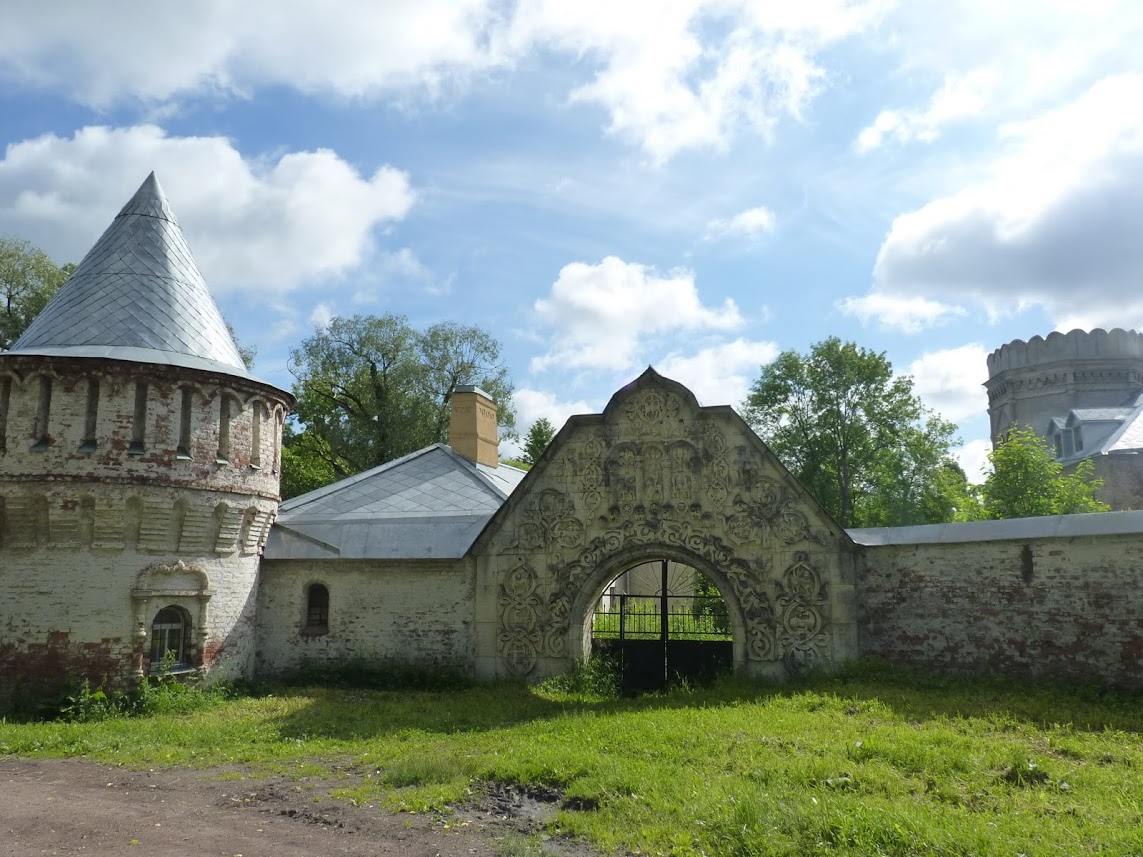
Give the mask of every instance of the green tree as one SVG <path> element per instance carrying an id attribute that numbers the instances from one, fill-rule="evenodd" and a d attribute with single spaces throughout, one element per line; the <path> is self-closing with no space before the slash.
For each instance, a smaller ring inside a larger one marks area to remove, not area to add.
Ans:
<path id="1" fill-rule="evenodd" d="M 541 417 L 534 422 L 528 432 L 522 454 L 522 460 L 531 467 L 535 464 L 550 443 L 555 433 L 554 426 L 545 418 Z"/>
<path id="2" fill-rule="evenodd" d="M 928 411 L 913 392 L 912 379 L 894 375 L 886 356 L 833 337 L 813 345 L 806 356 L 789 349 L 764 368 L 743 406 L 746 419 L 818 501 L 843 526 L 894 525 L 951 520 L 953 504 L 940 496 L 948 481 L 947 467 L 956 428 Z"/>
<path id="3" fill-rule="evenodd" d="M 1095 477 L 1094 466 L 1090 458 L 1079 462 L 1071 473 L 1066 473 L 1063 466 L 1056 460 L 1048 444 L 1031 429 L 1016 427 L 988 455 L 993 468 L 981 488 L 984 516 L 993 519 L 1026 517 L 1108 511 L 1111 507 L 1095 498 L 1095 494 L 1103 485 L 1103 480 Z"/>
<path id="4" fill-rule="evenodd" d="M 8 350 L 41 311 L 74 269 L 74 263 L 59 268 L 44 252 L 22 239 L 0 236 L 0 351 Z"/>
<path id="5" fill-rule="evenodd" d="M 291 419 L 284 427 L 283 435 L 280 491 L 283 501 L 304 494 L 334 482 L 340 477 L 329 462 L 328 452 L 323 448 L 321 438 L 314 433 L 299 431 Z"/>
<path id="6" fill-rule="evenodd" d="M 870 470 L 867 490 L 861 493 L 855 504 L 855 516 L 862 526 L 897 526 L 979 519 L 980 513 L 976 491 L 957 462 L 949 456 L 949 445 L 957 427 L 930 413 L 922 424 L 904 427 L 897 446 L 879 451 Z"/>
<path id="7" fill-rule="evenodd" d="M 510 431 L 514 426 L 511 381 L 500 357 L 501 344 L 479 327 L 444 322 L 418 332 L 403 315 L 335 317 L 291 352 L 290 370 L 295 376 L 296 415 L 309 439 L 294 441 L 295 467 L 308 458 L 317 458 L 325 469 L 309 468 L 339 478 L 374 467 L 428 445 L 447 440 L 451 408 L 449 400 L 452 388 L 459 384 L 477 384 L 498 402 L 500 425 Z"/>

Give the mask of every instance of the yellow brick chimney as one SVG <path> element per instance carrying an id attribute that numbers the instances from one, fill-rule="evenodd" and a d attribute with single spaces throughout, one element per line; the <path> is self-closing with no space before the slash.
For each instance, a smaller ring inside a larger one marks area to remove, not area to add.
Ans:
<path id="1" fill-rule="evenodd" d="M 449 436 L 449 444 L 455 452 L 479 464 L 495 467 L 499 465 L 497 407 L 495 402 L 485 391 L 473 385 L 459 385 L 453 388 L 451 395 L 451 418 Z"/>

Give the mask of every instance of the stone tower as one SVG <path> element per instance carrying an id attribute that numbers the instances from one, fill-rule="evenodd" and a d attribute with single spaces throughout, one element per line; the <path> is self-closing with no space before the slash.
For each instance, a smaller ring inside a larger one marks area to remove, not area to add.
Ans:
<path id="1" fill-rule="evenodd" d="M 1055 331 L 1044 338 L 1037 335 L 1028 341 L 1014 340 L 995 350 L 987 359 L 989 378 L 986 383 L 993 444 L 1013 425 L 1029 426 L 1044 436 L 1051 419 L 1077 408 L 1112 408 L 1131 403 L 1143 389 L 1143 334 L 1133 331 L 1096 329 L 1089 332 L 1073 330 L 1065 335 Z"/>
<path id="2" fill-rule="evenodd" d="M 0 704 L 23 691 L 38 695 L 86 679 L 123 685 L 159 668 L 227 677 L 248 674 L 253 661 L 255 590 L 260 552 L 278 505 L 281 430 L 292 397 L 249 374 L 195 263 L 160 185 L 152 172 L 53 299 L 9 352 L 0 353 Z"/>

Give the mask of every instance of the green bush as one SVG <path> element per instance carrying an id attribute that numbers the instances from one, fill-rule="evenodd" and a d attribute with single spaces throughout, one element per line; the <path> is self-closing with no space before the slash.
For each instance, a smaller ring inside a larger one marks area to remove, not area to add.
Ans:
<path id="1" fill-rule="evenodd" d="M 618 699 L 622 692 L 622 673 L 618 658 L 597 655 L 587 660 L 577 661 L 573 670 L 565 674 L 546 679 L 537 684 L 537 690 L 549 694 L 590 697 L 608 699 Z"/>

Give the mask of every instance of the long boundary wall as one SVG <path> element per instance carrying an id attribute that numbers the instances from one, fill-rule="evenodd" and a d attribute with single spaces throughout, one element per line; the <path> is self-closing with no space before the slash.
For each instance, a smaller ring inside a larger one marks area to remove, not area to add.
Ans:
<path id="1" fill-rule="evenodd" d="M 858 560 L 858 644 L 861 655 L 875 655 L 895 663 L 921 665 L 951 672 L 987 672 L 1010 676 L 1106 683 L 1129 687 L 1143 687 L 1143 512 L 1108 513 L 885 529 L 852 530 L 848 533 L 861 548 Z"/>

